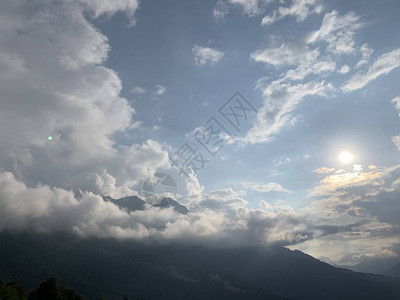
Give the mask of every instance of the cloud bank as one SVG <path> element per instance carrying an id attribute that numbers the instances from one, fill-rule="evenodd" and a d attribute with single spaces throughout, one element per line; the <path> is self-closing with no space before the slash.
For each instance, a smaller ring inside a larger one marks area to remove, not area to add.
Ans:
<path id="1" fill-rule="evenodd" d="M 40 183 L 55 187 L 109 194 L 116 196 L 134 193 L 132 187 L 142 178 L 159 167 L 169 166 L 167 152 L 156 141 L 148 140 L 142 144 L 124 145 L 116 145 L 112 134 L 137 127 L 140 123 L 135 117 L 135 110 L 126 99 L 120 96 L 122 84 L 118 74 L 111 69 L 104 66 L 110 48 L 107 37 L 91 24 L 85 15 L 95 18 L 103 15 L 111 16 L 117 12 L 125 12 L 132 23 L 138 4 L 137 0 L 121 1 L 80 1 L 49 1 L 45 6 L 39 1 L 17 1 L 1 3 L 0 54 L 0 95 L 0 170 L 11 172 L 20 180 L 33 187 Z M 157 92 L 163 94 L 160 87 Z"/>
<path id="2" fill-rule="evenodd" d="M 152 207 L 148 206 L 144 211 L 136 211 L 128 213 L 110 202 L 104 201 L 102 197 L 91 192 L 85 192 L 78 198 L 72 191 L 41 185 L 34 187 L 29 187 L 16 179 L 11 172 L 0 172 L 0 229 L 28 230 L 40 232 L 55 231 L 62 231 L 71 232 L 84 237 L 93 236 L 124 239 L 128 238 L 155 243 L 176 242 L 192 243 L 216 246 L 216 240 L 220 245 L 229 246 L 258 245 L 272 244 L 289 245 L 314 237 L 312 225 L 304 216 L 296 215 L 293 210 L 272 206 L 265 202 L 261 203 L 259 208 L 249 209 L 242 207 L 247 202 L 241 198 L 242 194 L 229 189 L 211 192 L 198 208 L 185 215 L 174 212 L 172 208 L 166 209 Z"/>
<path id="3" fill-rule="evenodd" d="M 99 195 L 110 195 L 115 198 L 136 194 L 134 187 L 142 180 L 159 169 L 170 168 L 167 152 L 158 142 L 150 139 L 140 144 L 122 145 L 114 141 L 113 134 L 127 130 L 133 131 L 142 124 L 135 117 L 135 110 L 126 99 L 120 96 L 122 84 L 117 73 L 105 65 L 110 47 L 108 40 L 87 18 L 110 17 L 117 12 L 127 13 L 131 26 L 135 20 L 134 14 L 138 6 L 138 1 L 49 1 L 46 6 L 37 1 L 1 2 L 0 7 L 0 40 L 0 92 L 0 226 L 0 230 L 67 231 L 83 236 L 129 238 L 151 241 L 192 241 L 198 243 L 212 243 L 224 241 L 231 245 L 279 243 L 285 245 L 312 238 L 313 234 L 305 218 L 289 210 L 271 206 L 265 202 L 257 209 L 247 209 L 244 194 L 231 189 L 214 191 L 205 196 L 202 203 L 198 202 L 202 189 L 196 178 L 186 183 L 187 197 L 197 203 L 188 215 L 181 215 L 170 209 L 155 208 L 148 205 L 144 211 L 128 212 L 105 200 Z M 195 45 L 193 52 L 198 65 L 215 64 L 223 57 L 223 53 L 215 49 Z M 159 84 L 154 92 L 154 96 L 162 96 L 167 89 Z M 138 86 L 131 92 L 140 94 L 146 91 Z"/>

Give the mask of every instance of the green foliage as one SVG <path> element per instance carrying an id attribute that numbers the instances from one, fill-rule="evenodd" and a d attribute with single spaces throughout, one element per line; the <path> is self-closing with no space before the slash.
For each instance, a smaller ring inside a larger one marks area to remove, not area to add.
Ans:
<path id="1" fill-rule="evenodd" d="M 0 279 L 0 300 L 25 300 L 26 298 L 26 291 L 20 286 L 16 283 L 15 282 L 11 282 L 6 284 L 2 281 Z"/>
<path id="2" fill-rule="evenodd" d="M 27 292 L 18 284 L 16 282 L 4 283 L 0 278 L 0 300 L 65 300 L 84 300 L 84 298 L 79 295 L 72 289 L 68 288 L 64 288 L 58 285 L 55 278 L 52 278 L 40 284 L 39 288 L 33 291 L 27 297 Z"/>
<path id="3" fill-rule="evenodd" d="M 38 289 L 34 291 L 29 294 L 28 300 L 44 300 L 48 299 L 57 300 L 84 300 L 84 298 L 79 295 L 72 289 L 62 287 L 58 285 L 54 277 L 41 284 Z"/>

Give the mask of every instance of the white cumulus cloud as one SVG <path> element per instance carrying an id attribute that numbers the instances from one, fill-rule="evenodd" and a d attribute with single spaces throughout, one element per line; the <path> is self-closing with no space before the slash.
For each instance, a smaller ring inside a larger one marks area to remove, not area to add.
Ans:
<path id="1" fill-rule="evenodd" d="M 198 45 L 194 45 L 192 49 L 192 50 L 194 56 L 195 62 L 198 66 L 210 65 L 214 65 L 222 59 L 224 55 L 225 54 L 221 51 L 213 48 L 200 46 Z"/>
<path id="2" fill-rule="evenodd" d="M 122 11 L 126 13 L 130 19 L 129 25 L 135 25 L 136 21 L 134 16 L 136 11 L 139 7 L 139 0 L 95 0 L 97 1 L 89 0 L 79 0 L 80 3 L 85 4 L 86 8 L 93 12 L 95 19 L 101 15 L 106 15 L 111 16 L 118 12 Z"/>
<path id="3" fill-rule="evenodd" d="M 0 29 L 0 68 L 1 72 L 0 91 L 0 169 L 11 172 L 28 186 L 46 184 L 52 187 L 92 190 L 96 192 L 121 193 L 133 193 L 132 187 L 142 177 L 158 168 L 169 165 L 167 153 L 157 142 L 149 140 L 140 145 L 117 145 L 112 137 L 113 134 L 136 126 L 135 111 L 126 99 L 120 96 L 122 83 L 117 73 L 104 65 L 110 49 L 107 38 L 86 18 L 87 12 L 93 12 L 93 17 L 105 14 L 110 15 L 119 11 L 125 11 L 131 18 L 137 7 L 137 1 L 49 1 L 43 6 L 39 2 L 13 1 L 0 3 L 0 20 L 14 20 L 14 22 L 2 22 Z"/>
<path id="4" fill-rule="evenodd" d="M 350 71 L 350 67 L 348 65 L 344 65 L 340 68 L 339 72 L 342 74 L 346 74 Z"/>

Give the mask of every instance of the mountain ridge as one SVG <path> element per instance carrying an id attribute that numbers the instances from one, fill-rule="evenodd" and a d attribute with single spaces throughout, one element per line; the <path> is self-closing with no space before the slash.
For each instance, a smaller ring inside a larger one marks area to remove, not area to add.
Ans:
<path id="1" fill-rule="evenodd" d="M 56 277 L 60 284 L 71 287 L 88 299 L 98 299 L 102 297 L 109 299 L 182 299 L 211 299 L 270 300 L 296 299 L 300 300 L 335 299 L 351 300 L 400 299 L 400 280 L 395 278 L 376 277 L 336 268 L 299 251 L 277 246 L 264 247 L 212 248 L 196 245 L 180 245 L 174 244 L 148 245 L 138 242 L 123 240 L 92 238 L 80 238 L 70 234 L 43 234 L 4 232 L 0 234 L 0 279 L 19 281 L 25 288 L 30 289 L 49 277 Z"/>
<path id="2" fill-rule="evenodd" d="M 167 208 L 172 207 L 174 211 L 179 212 L 177 213 L 185 214 L 189 213 L 189 209 L 185 206 L 176 201 L 169 197 L 165 197 L 156 203 L 152 204 L 142 199 L 137 196 L 130 196 L 124 197 L 117 199 L 115 199 L 109 196 L 103 196 L 103 199 L 108 202 L 112 202 L 120 208 L 129 212 L 140 210 L 144 210 L 146 205 L 146 204 L 150 206 L 161 208 Z"/>

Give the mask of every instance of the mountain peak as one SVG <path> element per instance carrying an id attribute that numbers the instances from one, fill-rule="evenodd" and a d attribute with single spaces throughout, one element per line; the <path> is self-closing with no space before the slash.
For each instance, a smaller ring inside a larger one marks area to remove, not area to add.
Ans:
<path id="1" fill-rule="evenodd" d="M 105 201 L 111 202 L 118 206 L 118 207 L 127 211 L 128 212 L 140 210 L 144 210 L 146 202 L 138 197 L 139 196 L 129 196 L 118 199 L 114 199 L 109 196 L 102 196 Z"/>
<path id="2" fill-rule="evenodd" d="M 187 214 L 189 211 L 187 207 L 182 205 L 176 201 L 171 198 L 167 197 L 165 197 L 157 204 L 156 204 L 152 206 L 163 208 L 173 207 L 174 211 L 175 211 L 182 214 Z"/>
<path id="3" fill-rule="evenodd" d="M 118 199 L 114 199 L 109 196 L 103 196 L 104 201 L 112 202 L 120 208 L 125 210 L 129 212 L 140 210 L 144 210 L 147 202 L 143 200 L 137 196 L 129 196 Z M 159 203 L 151 205 L 154 207 L 165 208 L 173 207 L 174 211 L 182 214 L 186 214 L 190 211 L 187 207 L 168 197 L 164 197 Z"/>

